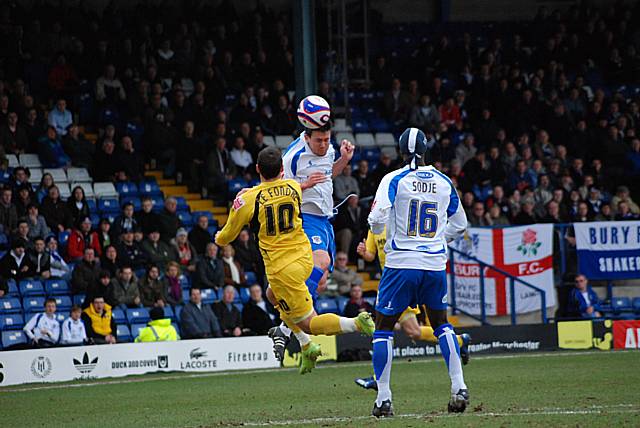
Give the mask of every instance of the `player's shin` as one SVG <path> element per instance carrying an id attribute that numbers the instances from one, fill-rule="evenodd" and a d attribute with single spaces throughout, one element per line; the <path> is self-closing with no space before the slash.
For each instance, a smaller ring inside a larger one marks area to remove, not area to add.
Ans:
<path id="1" fill-rule="evenodd" d="M 294 323 L 288 319 L 285 320 L 287 324 L 293 326 L 289 329 L 289 334 L 291 334 L 291 331 L 298 341 L 302 349 L 304 350 L 308 347 L 311 342 L 311 338 Z M 282 325 L 281 328 L 282 330 Z"/>
<path id="2" fill-rule="evenodd" d="M 443 357 L 447 365 L 449 374 L 451 381 L 451 387 L 452 393 L 455 393 L 461 389 L 467 389 L 464 381 L 461 361 L 460 356 L 460 350 L 457 338 L 452 325 L 448 323 L 440 326 L 435 330 L 435 336 L 437 337 Z"/>
<path id="3" fill-rule="evenodd" d="M 372 359 L 374 371 L 378 387 L 378 394 L 376 400 L 376 405 L 381 406 L 384 401 L 391 400 L 390 379 L 393 351 L 393 331 L 376 330 L 373 335 L 373 357 Z"/>

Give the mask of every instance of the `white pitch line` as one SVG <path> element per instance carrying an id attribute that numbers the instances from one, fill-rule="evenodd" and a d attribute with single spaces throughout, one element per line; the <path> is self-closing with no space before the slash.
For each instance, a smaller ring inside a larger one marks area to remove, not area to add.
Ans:
<path id="1" fill-rule="evenodd" d="M 165 381 L 195 378 L 205 378 L 221 376 L 269 373 L 275 373 L 298 370 L 297 368 L 273 368 L 271 369 L 264 369 L 218 372 L 210 372 L 187 374 L 186 373 L 173 375 L 133 378 L 128 377 L 123 379 L 85 382 L 72 384 L 66 383 L 15 388 L 8 387 L 0 388 L 0 393 L 26 392 L 44 390 L 51 390 L 71 388 L 93 387 L 96 386 L 151 382 L 156 381 Z M 567 351 L 526 354 L 495 355 L 473 356 L 471 361 L 531 358 L 562 357 L 572 357 L 602 354 L 606 351 L 581 351 L 579 352 Z M 371 367 L 371 362 L 368 361 L 364 362 L 342 363 L 333 363 L 323 364 L 317 367 L 316 370 L 331 369 L 338 367 Z M 394 363 L 419 364 L 425 364 L 437 362 L 441 362 L 441 358 L 428 358 L 426 359 L 413 359 L 410 363 L 404 359 L 399 359 Z M 611 352 L 612 355 L 633 352 L 638 352 L 631 350 L 618 350 Z"/>
<path id="2" fill-rule="evenodd" d="M 397 419 L 429 419 L 485 417 L 541 416 L 574 415 L 607 415 L 613 413 L 620 413 L 625 414 L 640 413 L 640 408 L 618 408 L 621 407 L 634 407 L 630 404 L 623 405 L 601 406 L 596 406 L 596 408 L 574 409 L 568 409 L 556 408 L 535 410 L 529 409 L 522 409 L 509 412 L 471 412 L 459 414 L 440 413 L 432 414 L 397 414 L 392 418 Z M 337 416 L 335 417 L 327 417 L 292 420 L 280 420 L 264 422 L 242 422 L 241 426 L 292 426 L 334 423 L 351 422 L 367 420 L 376 420 L 371 416 L 359 416 L 343 417 Z M 216 426 L 222 426 L 227 425 L 223 422 L 218 422 Z M 238 425 L 234 422 L 230 422 L 229 425 Z"/>

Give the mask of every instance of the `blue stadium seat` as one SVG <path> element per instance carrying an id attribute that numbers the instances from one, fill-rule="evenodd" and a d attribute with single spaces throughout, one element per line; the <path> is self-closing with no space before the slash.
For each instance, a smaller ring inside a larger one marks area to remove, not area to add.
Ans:
<path id="1" fill-rule="evenodd" d="M 228 192 L 231 196 L 235 196 L 242 188 L 247 187 L 248 187 L 248 183 L 245 180 L 241 179 L 233 179 L 228 181 Z"/>
<path id="2" fill-rule="evenodd" d="M 250 292 L 249 288 L 243 287 L 244 288 L 240 288 L 239 296 L 242 303 L 245 304 L 250 301 Z"/>
<path id="3" fill-rule="evenodd" d="M 133 339 L 137 338 L 140 334 L 140 331 L 147 326 L 146 324 L 142 323 L 137 323 L 135 324 L 131 324 L 131 335 L 132 339 Z"/>
<path id="4" fill-rule="evenodd" d="M 253 285 L 253 284 L 257 283 L 257 277 L 255 273 L 250 271 L 246 271 L 248 272 L 245 272 L 246 280 L 249 285 Z"/>
<path id="5" fill-rule="evenodd" d="M 35 296 L 45 296 L 45 290 L 43 285 L 41 281 L 35 280 L 21 280 L 19 283 L 20 294 L 24 297 Z"/>
<path id="6" fill-rule="evenodd" d="M 202 302 L 206 304 L 210 304 L 219 299 L 215 289 L 202 289 L 201 292 L 202 298 Z"/>
<path id="7" fill-rule="evenodd" d="M 120 205 L 119 201 L 115 198 L 103 198 L 98 201 L 98 211 L 103 214 L 110 213 L 120 213 Z"/>
<path id="8" fill-rule="evenodd" d="M 116 323 L 117 324 L 122 324 L 127 323 L 127 317 L 125 313 L 122 309 L 118 308 L 114 308 L 112 311 L 112 317 Z"/>
<path id="9" fill-rule="evenodd" d="M 176 213 L 178 217 L 182 223 L 184 227 L 190 227 L 194 225 L 194 220 L 192 216 L 189 212 L 185 211 L 180 211 Z"/>
<path id="10" fill-rule="evenodd" d="M 20 297 L 20 294 L 19 289 L 14 279 L 9 279 L 8 281 L 7 279 L 8 291 L 8 296 L 11 297 Z"/>
<path id="11" fill-rule="evenodd" d="M 331 313 L 339 313 L 338 305 L 334 299 L 323 298 L 316 301 L 316 309 L 318 314 Z"/>
<path id="12" fill-rule="evenodd" d="M 2 348 L 6 350 L 7 349 L 19 345 L 25 345 L 28 343 L 26 334 L 21 330 L 17 330 L 15 331 L 6 331 L 2 332 Z"/>
<path id="13" fill-rule="evenodd" d="M 45 288 L 46 294 L 50 296 L 57 295 L 66 295 L 70 293 L 69 285 L 66 280 L 62 279 L 50 279 L 45 281 Z"/>
<path id="14" fill-rule="evenodd" d="M 362 151 L 362 158 L 370 162 L 379 160 L 381 151 L 377 148 L 368 148 L 363 150 Z"/>
<path id="15" fill-rule="evenodd" d="M 135 211 L 140 211 L 142 207 L 142 204 L 140 198 L 136 196 L 127 195 L 125 196 L 121 196 L 120 201 L 120 205 L 123 206 L 128 203 L 129 203 L 133 204 L 134 210 Z"/>
<path id="16" fill-rule="evenodd" d="M 5 315 L 0 315 L 0 330 L 4 331 L 7 330 L 19 330 L 23 328 L 24 324 L 24 320 L 21 314 L 9 314 Z"/>
<path id="17" fill-rule="evenodd" d="M 364 297 L 364 300 L 368 302 L 372 307 L 375 307 L 375 303 L 376 299 L 375 297 Z"/>
<path id="18" fill-rule="evenodd" d="M 92 213 L 91 212 L 90 216 L 92 227 L 96 229 L 99 227 L 100 220 L 100 216 L 98 214 Z"/>
<path id="19" fill-rule="evenodd" d="M 218 229 L 217 225 L 211 225 L 211 221 L 208 223 L 210 224 L 207 230 L 209 234 L 212 238 L 212 242 L 213 242 L 213 238 L 215 235 Z"/>
<path id="20" fill-rule="evenodd" d="M 142 323 L 147 323 L 150 319 L 148 310 L 145 308 L 135 308 L 133 309 L 127 309 L 126 313 L 129 324 Z"/>
<path id="21" fill-rule="evenodd" d="M 166 306 L 162 309 L 164 309 L 165 318 L 169 318 L 172 320 L 176 320 L 176 316 L 171 306 Z"/>
<path id="22" fill-rule="evenodd" d="M 179 337 L 180 335 L 181 337 L 181 331 L 178 323 L 174 322 L 171 323 L 171 324 L 174 328 Z"/>
<path id="23" fill-rule="evenodd" d="M 360 120 L 356 120 L 352 122 L 352 125 L 354 133 L 365 133 L 369 132 L 369 125 L 365 120 L 361 119 Z"/>
<path id="24" fill-rule="evenodd" d="M 174 311 L 175 319 L 178 320 L 180 319 L 180 315 L 183 308 L 183 305 L 177 305 L 174 307 Z"/>
<path id="25" fill-rule="evenodd" d="M 19 299 L 15 297 L 7 297 L 0 300 L 0 314 L 20 313 L 22 311 L 22 307 L 21 303 Z"/>
<path id="26" fill-rule="evenodd" d="M 189 206 L 185 198 L 181 196 L 173 196 L 176 200 L 177 204 L 176 210 L 179 211 L 189 211 Z"/>
<path id="27" fill-rule="evenodd" d="M 181 288 L 186 289 L 192 288 L 191 287 L 191 280 L 189 276 L 184 274 L 181 274 L 179 277 L 179 281 L 181 285 Z"/>
<path id="28" fill-rule="evenodd" d="M 117 341 L 120 342 L 131 342 L 132 340 L 132 336 L 129 327 L 125 324 L 117 324 Z"/>
<path id="29" fill-rule="evenodd" d="M 372 118 L 369 122 L 369 128 L 370 132 L 378 133 L 383 132 L 391 132 L 392 128 L 389 122 L 383 119 L 379 118 Z"/>
<path id="30" fill-rule="evenodd" d="M 630 311 L 632 308 L 631 304 L 631 300 L 627 297 L 614 297 L 616 298 L 612 298 L 611 305 L 612 308 L 615 313 L 619 313 L 627 311 Z"/>
<path id="31" fill-rule="evenodd" d="M 234 304 L 239 311 L 242 312 L 243 310 L 244 305 L 241 303 L 234 303 Z"/>
<path id="32" fill-rule="evenodd" d="M 337 298 L 336 296 L 336 301 L 338 308 L 338 312 L 339 314 L 343 314 L 346 306 L 349 301 L 349 298 L 344 296 L 338 296 Z"/>
<path id="33" fill-rule="evenodd" d="M 139 195 L 138 187 L 135 183 L 131 182 L 120 182 L 115 184 L 116 189 L 121 198 L 125 196 L 135 197 Z"/>
<path id="34" fill-rule="evenodd" d="M 188 302 L 190 299 L 190 290 L 188 289 L 184 289 L 183 287 L 182 294 L 183 300 L 184 302 Z"/>
<path id="35" fill-rule="evenodd" d="M 45 298 L 41 296 L 33 296 L 31 297 L 27 297 L 23 298 L 22 304 L 24 312 L 40 312 L 44 311 Z"/>
<path id="36" fill-rule="evenodd" d="M 66 312 L 70 310 L 72 305 L 72 301 L 70 297 L 65 295 L 66 296 L 55 296 L 57 311 L 60 312 Z"/>
<path id="37" fill-rule="evenodd" d="M 163 210 L 164 204 L 164 199 L 162 195 L 156 195 L 151 197 L 153 206 L 152 211 L 157 212 L 159 212 Z"/>
<path id="38" fill-rule="evenodd" d="M 143 195 L 154 196 L 162 196 L 162 192 L 159 186 L 155 180 L 145 180 L 140 183 L 138 187 L 139 193 Z"/>
<path id="39" fill-rule="evenodd" d="M 57 312 L 56 311 L 55 317 L 60 324 L 62 324 L 65 320 L 67 317 L 65 313 Z"/>
<path id="40" fill-rule="evenodd" d="M 635 312 L 640 314 L 640 297 L 635 297 L 632 302 L 632 306 Z"/>
<path id="41" fill-rule="evenodd" d="M 97 204 L 95 200 L 93 199 L 86 199 L 87 205 L 91 213 L 96 213 L 97 211 Z"/>
<path id="42" fill-rule="evenodd" d="M 83 294 L 77 294 L 73 296 L 73 302 L 75 305 L 82 306 L 82 305 L 84 302 L 86 296 Z"/>
<path id="43" fill-rule="evenodd" d="M 211 223 L 211 221 L 214 220 L 213 214 L 209 211 L 194 211 L 191 213 L 195 220 L 196 221 L 200 216 L 204 216 L 208 218 L 210 225 Z"/>

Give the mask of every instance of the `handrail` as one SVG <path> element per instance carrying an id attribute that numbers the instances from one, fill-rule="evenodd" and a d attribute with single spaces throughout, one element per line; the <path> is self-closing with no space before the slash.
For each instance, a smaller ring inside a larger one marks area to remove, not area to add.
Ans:
<path id="1" fill-rule="evenodd" d="M 454 308 L 453 312 L 458 311 L 463 312 L 455 306 L 456 299 L 455 296 L 455 277 L 454 262 L 455 264 L 454 254 L 459 254 L 470 260 L 474 261 L 480 265 L 480 297 L 481 311 L 480 320 L 483 324 L 487 324 L 486 320 L 484 272 L 485 267 L 494 271 L 508 278 L 510 282 L 510 291 L 511 321 L 512 325 L 516 325 L 517 319 L 515 293 L 515 283 L 518 282 L 527 287 L 532 289 L 541 295 L 541 319 L 544 324 L 548 323 L 546 311 L 546 292 L 542 289 L 503 270 L 487 263 L 473 256 L 467 254 L 454 248 L 449 247 L 450 253 L 450 270 L 452 281 L 452 292 L 451 301 Z"/>

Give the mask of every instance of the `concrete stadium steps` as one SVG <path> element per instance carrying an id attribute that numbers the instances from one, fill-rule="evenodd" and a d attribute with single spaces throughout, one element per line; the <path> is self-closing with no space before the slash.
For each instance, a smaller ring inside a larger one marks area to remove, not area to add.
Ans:
<path id="1" fill-rule="evenodd" d="M 214 206 L 213 201 L 209 200 L 205 200 L 199 199 L 201 200 L 188 200 L 187 203 L 192 211 L 208 211 L 214 208 Z"/>
<path id="2" fill-rule="evenodd" d="M 368 279 L 370 280 L 365 280 L 362 285 L 363 292 L 373 291 L 377 291 L 378 289 L 379 280 L 374 280 Z"/>
<path id="3" fill-rule="evenodd" d="M 187 186 L 179 185 L 175 185 L 163 186 L 161 185 L 160 187 L 165 196 L 165 197 L 172 196 L 183 196 L 187 194 L 188 190 Z"/>

